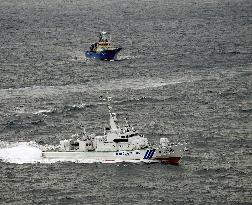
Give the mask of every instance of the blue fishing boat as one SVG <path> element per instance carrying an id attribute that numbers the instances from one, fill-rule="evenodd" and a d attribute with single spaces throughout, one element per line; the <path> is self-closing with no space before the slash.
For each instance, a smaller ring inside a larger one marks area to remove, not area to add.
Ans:
<path id="1" fill-rule="evenodd" d="M 85 55 L 87 58 L 105 60 L 114 60 L 116 57 L 118 53 L 122 48 L 120 47 L 116 47 L 112 46 L 111 40 L 111 36 L 106 32 L 101 32 L 99 36 L 99 41 L 93 44 L 91 44 L 90 49 L 90 50 L 85 52 Z"/>

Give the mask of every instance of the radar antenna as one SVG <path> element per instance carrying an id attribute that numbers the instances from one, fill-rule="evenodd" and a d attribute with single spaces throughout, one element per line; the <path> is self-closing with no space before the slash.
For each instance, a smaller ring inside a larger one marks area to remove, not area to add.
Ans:
<path id="1" fill-rule="evenodd" d="M 116 121 L 117 121 L 116 114 L 117 113 L 112 113 L 111 99 L 112 99 L 110 96 L 109 97 L 107 92 L 107 99 L 109 112 L 110 118 L 110 126 L 112 130 L 118 130 L 118 127 Z"/>
<path id="2" fill-rule="evenodd" d="M 109 96 L 107 92 L 107 99 L 109 112 L 110 114 L 112 109 L 111 101 L 112 97 Z"/>
<path id="3" fill-rule="evenodd" d="M 124 118 L 125 122 L 127 127 L 130 127 L 129 123 L 127 118 Z"/>

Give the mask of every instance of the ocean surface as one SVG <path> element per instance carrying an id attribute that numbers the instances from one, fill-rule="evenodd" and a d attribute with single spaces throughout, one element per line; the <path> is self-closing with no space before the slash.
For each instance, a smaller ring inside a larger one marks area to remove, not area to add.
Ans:
<path id="1" fill-rule="evenodd" d="M 0 0 L 0 204 L 144 204 L 252 204 L 252 199 L 252 69 L 252 1 L 247 0 L 9 0 Z M 60 140 L 69 138 L 84 126 L 88 133 L 102 134 L 104 126 L 108 125 L 109 116 L 105 99 L 108 92 L 113 100 L 113 110 L 118 113 L 121 124 L 126 116 L 130 123 L 149 139 L 150 143 L 159 141 L 160 137 L 167 137 L 171 141 L 188 142 L 188 149 L 179 166 L 159 164 L 129 163 L 102 163 L 93 161 L 58 162 L 41 159 L 41 149 L 50 146 L 56 146 Z M 84 52 L 97 38 L 100 31 L 110 31 L 114 43 L 123 47 L 116 61 L 95 61 L 84 58 Z"/>

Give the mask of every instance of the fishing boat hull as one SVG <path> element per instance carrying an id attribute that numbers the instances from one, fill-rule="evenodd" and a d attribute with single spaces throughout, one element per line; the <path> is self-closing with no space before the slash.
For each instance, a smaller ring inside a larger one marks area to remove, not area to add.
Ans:
<path id="1" fill-rule="evenodd" d="M 93 51 L 86 51 L 85 54 L 86 57 L 91 59 L 108 60 L 115 60 L 116 57 L 118 53 L 122 48 L 113 48 L 115 49 L 104 50 L 99 52 Z"/>

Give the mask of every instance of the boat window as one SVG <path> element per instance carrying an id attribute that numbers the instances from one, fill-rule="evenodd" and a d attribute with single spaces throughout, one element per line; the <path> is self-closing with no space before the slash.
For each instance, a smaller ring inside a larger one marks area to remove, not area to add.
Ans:
<path id="1" fill-rule="evenodd" d="M 141 154 L 138 152 L 136 152 L 136 154 Z"/>
<path id="2" fill-rule="evenodd" d="M 118 153 L 115 154 L 118 155 Z"/>
<path id="3" fill-rule="evenodd" d="M 122 153 L 119 153 L 119 155 L 122 155 Z"/>
<path id="4" fill-rule="evenodd" d="M 125 136 L 121 136 L 121 138 L 125 138 Z"/>
<path id="5" fill-rule="evenodd" d="M 158 152 L 161 153 L 161 151 Z"/>

